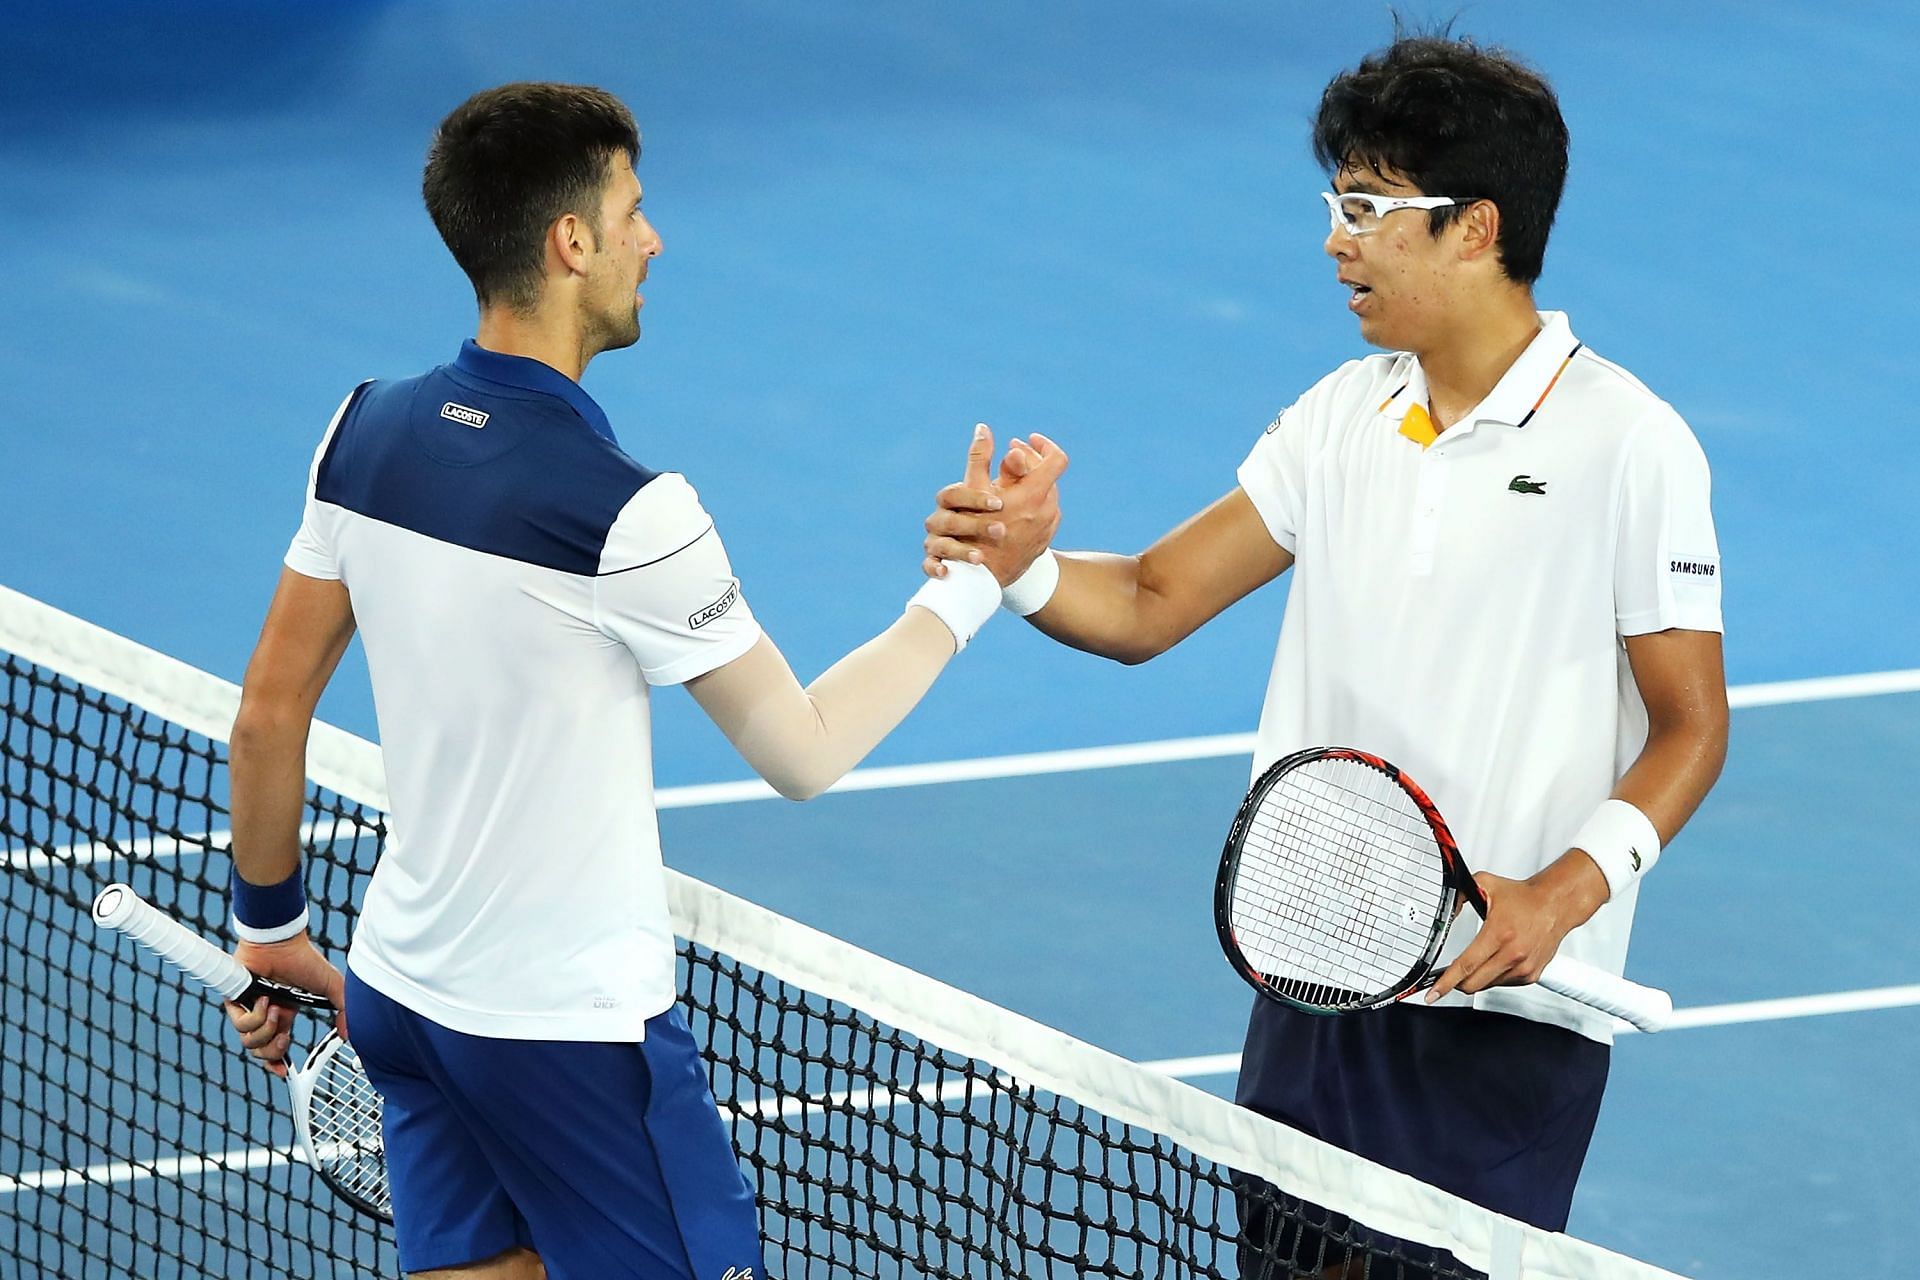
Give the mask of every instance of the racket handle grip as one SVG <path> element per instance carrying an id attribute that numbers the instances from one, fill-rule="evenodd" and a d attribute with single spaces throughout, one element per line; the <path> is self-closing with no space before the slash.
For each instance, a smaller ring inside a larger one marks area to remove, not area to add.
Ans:
<path id="1" fill-rule="evenodd" d="M 102 889 L 93 902 L 92 915 L 97 925 L 122 931 L 228 1001 L 237 1000 L 253 983 L 253 976 L 238 960 L 143 900 L 127 884 L 113 883 Z"/>
<path id="2" fill-rule="evenodd" d="M 1671 1021 L 1673 1009 L 1671 996 L 1665 991 L 1635 983 L 1582 961 L 1566 957 L 1557 957 L 1544 968 L 1537 985 L 1618 1017 L 1643 1032 L 1657 1032 Z"/>

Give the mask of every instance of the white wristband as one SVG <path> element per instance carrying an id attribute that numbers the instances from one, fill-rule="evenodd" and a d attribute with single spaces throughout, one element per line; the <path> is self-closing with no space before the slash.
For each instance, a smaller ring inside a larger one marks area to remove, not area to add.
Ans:
<path id="1" fill-rule="evenodd" d="M 241 923 L 237 916 L 232 917 L 232 925 L 237 938 L 247 942 L 257 944 L 269 944 L 287 940 L 307 931 L 309 924 L 309 910 L 303 905 L 297 917 L 271 928 L 254 928 Z"/>
<path id="2" fill-rule="evenodd" d="M 1001 604 L 1001 589 L 992 572 L 982 565 L 961 561 L 946 561 L 947 577 L 927 580 L 908 602 L 909 607 L 918 606 L 932 612 L 953 634 L 958 653 Z"/>
<path id="3" fill-rule="evenodd" d="M 1001 591 L 1001 606 L 1020 616 L 1029 616 L 1043 608 L 1049 601 L 1058 587 L 1060 572 L 1058 561 L 1052 550 L 1048 549 L 1042 552 L 1021 576 Z"/>
<path id="4" fill-rule="evenodd" d="M 1587 853 L 1600 868 L 1608 883 L 1611 897 L 1615 896 L 1653 867 L 1662 851 L 1658 831 L 1644 813 L 1627 801 L 1609 798 L 1597 808 L 1572 839 L 1571 846 Z"/>

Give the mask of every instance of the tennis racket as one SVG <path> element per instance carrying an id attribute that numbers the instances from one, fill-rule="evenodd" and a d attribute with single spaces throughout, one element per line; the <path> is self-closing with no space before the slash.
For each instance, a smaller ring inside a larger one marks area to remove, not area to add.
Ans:
<path id="1" fill-rule="evenodd" d="M 287 1074 L 300 1154 L 324 1182 L 354 1209 L 383 1221 L 392 1221 L 381 1129 L 382 1103 L 351 1046 L 334 1029 Z M 252 975 L 237 959 L 143 900 L 128 885 L 116 883 L 101 889 L 91 909 L 95 924 L 127 934 L 227 1001 L 250 1008 L 263 995 L 284 1007 L 333 1010 L 324 996 Z"/>
<path id="2" fill-rule="evenodd" d="M 1234 822 L 1222 857 L 1215 890 L 1216 925 L 1224 951 L 1235 969 L 1262 994 L 1307 1011 L 1329 1013 L 1379 1007 L 1431 986 L 1438 977 L 1438 958 L 1463 903 L 1486 917 L 1487 899 L 1471 875 L 1442 816 L 1421 788 L 1389 762 L 1355 749 L 1331 747 L 1303 750 L 1277 761 L 1254 783 Z M 1673 1011 L 1670 996 L 1569 957 L 1555 957 L 1538 978 L 1538 985 L 1652 1032 L 1665 1026 Z"/>

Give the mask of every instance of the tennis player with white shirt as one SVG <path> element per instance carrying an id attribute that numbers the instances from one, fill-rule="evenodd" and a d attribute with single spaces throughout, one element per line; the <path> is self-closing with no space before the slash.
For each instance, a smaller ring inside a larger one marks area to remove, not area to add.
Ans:
<path id="1" fill-rule="evenodd" d="M 624 105 L 600 89 L 520 83 L 477 94 L 440 124 L 423 177 L 426 207 L 479 299 L 478 335 L 451 362 L 412 379 L 363 383 L 337 411 L 312 462 L 304 517 L 250 663 L 231 743 L 235 920 L 241 961 L 256 973 L 327 993 L 350 1018 L 354 1046 L 384 1099 L 386 1148 L 401 1264 L 414 1277 L 765 1280 L 756 1209 L 675 998 L 674 951 L 653 799 L 649 690 L 683 682 L 755 770 L 789 798 L 806 799 L 842 776 L 900 721 L 1001 599 L 984 568 L 923 587 L 897 622 L 803 689 L 748 607 L 713 522 L 685 477 L 643 466 L 617 444 L 608 416 L 578 383 L 590 358 L 639 339 L 640 286 L 662 243 L 641 211 L 637 128 Z M 305 743 L 314 707 L 356 627 L 365 639 L 392 802 L 390 838 L 367 891 L 344 978 L 308 940 L 299 860 Z M 229 1011 L 245 1047 L 282 1073 L 291 1015 L 266 1004 Z M 977 433 L 968 471 L 983 486 L 992 443 Z M 671 452 L 656 435 L 644 455 Z"/>
<path id="2" fill-rule="evenodd" d="M 1724 761 L 1728 720 L 1721 650 L 1720 571 L 1705 457 L 1682 418 L 1632 376 L 1584 346 L 1563 314 L 1537 311 L 1532 293 L 1566 175 L 1567 133 L 1551 88 L 1508 56 L 1455 39 L 1404 36 L 1328 85 L 1313 130 L 1314 153 L 1331 175 L 1329 253 L 1365 340 L 1390 352 L 1350 362 L 1322 380 L 1264 429 L 1227 494 L 1137 556 L 1043 551 L 1058 518 L 1044 436 L 1011 446 L 995 486 L 950 485 L 928 523 L 928 573 L 970 558 L 1007 583 L 1007 605 L 1059 642 L 1130 664 L 1149 660 L 1290 567 L 1294 574 L 1257 737 L 1253 774 L 1303 746 L 1348 745 L 1385 756 L 1421 782 L 1448 820 L 1492 905 L 1477 934 L 1462 920 L 1452 958 L 1427 1002 L 1329 1019 L 1256 1000 L 1237 1093 L 1240 1103 L 1521 1220 L 1563 1229 L 1607 1074 L 1611 1019 L 1529 984 L 1557 952 L 1621 973 L 1640 879 L 1706 796 Z M 1310 1268 L 1315 1234 L 1250 1212 L 1247 1243 Z"/>

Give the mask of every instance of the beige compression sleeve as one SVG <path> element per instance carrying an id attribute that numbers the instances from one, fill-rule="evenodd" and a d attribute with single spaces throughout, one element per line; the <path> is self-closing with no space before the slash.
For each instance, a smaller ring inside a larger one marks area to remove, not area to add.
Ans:
<path id="1" fill-rule="evenodd" d="M 836 663 L 804 689 L 779 650 L 765 635 L 741 657 L 688 683 L 689 690 L 750 766 L 783 796 L 800 801 L 819 794 L 862 760 L 915 706 L 968 637 L 998 607 L 1000 592 L 990 573 L 976 565 L 955 565 L 947 578 L 935 581 L 913 603 L 889 628 Z"/>

